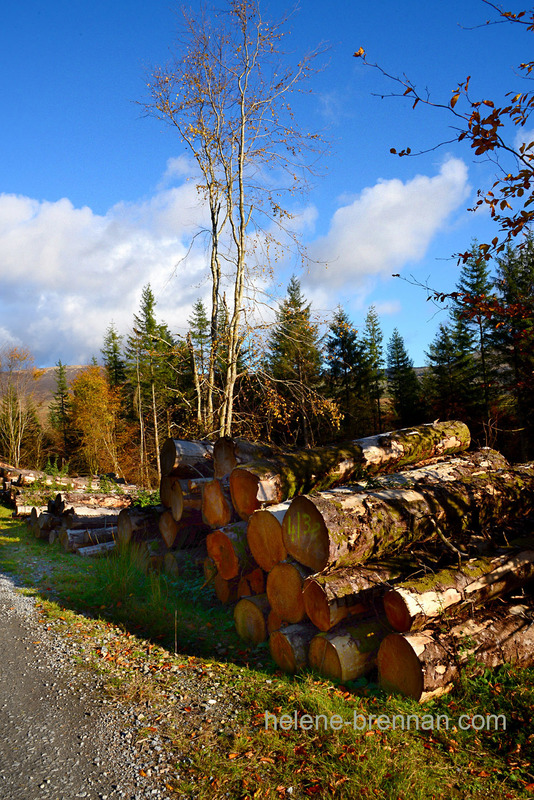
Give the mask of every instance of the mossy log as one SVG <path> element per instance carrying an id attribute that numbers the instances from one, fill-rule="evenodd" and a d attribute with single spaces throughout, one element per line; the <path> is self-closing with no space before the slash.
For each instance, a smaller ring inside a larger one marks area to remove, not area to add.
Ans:
<path id="1" fill-rule="evenodd" d="M 267 576 L 266 593 L 273 611 L 289 623 L 298 623 L 305 619 L 306 615 L 302 591 L 304 582 L 310 574 L 310 570 L 292 559 L 289 559 L 274 566 Z"/>
<path id="2" fill-rule="evenodd" d="M 213 476 L 213 446 L 211 442 L 195 440 L 191 441 L 169 438 L 164 442 L 160 452 L 160 460 L 161 474 L 167 476 L 172 474 L 179 477 L 206 477 Z"/>
<path id="3" fill-rule="evenodd" d="M 373 618 L 352 620 L 351 617 L 330 631 L 318 633 L 311 641 L 308 654 L 309 665 L 321 674 L 336 680 L 345 681 L 353 680 L 367 673 L 374 667 L 380 644 L 390 630 L 381 619 Z"/>
<path id="4" fill-rule="evenodd" d="M 234 609 L 234 617 L 237 634 L 242 640 L 252 644 L 258 644 L 267 640 L 267 620 L 270 608 L 267 595 L 263 594 L 239 599 Z"/>
<path id="5" fill-rule="evenodd" d="M 307 666 L 310 643 L 317 633 L 315 626 L 308 622 L 300 623 L 283 627 L 272 632 L 269 638 L 269 646 L 271 655 L 274 661 L 281 670 L 287 673 L 294 674 Z"/>
<path id="6" fill-rule="evenodd" d="M 403 634 L 391 633 L 382 641 L 377 658 L 380 683 L 385 691 L 402 694 L 422 702 L 444 694 L 450 690 L 467 661 L 474 673 L 506 663 L 515 663 L 521 666 L 531 666 L 534 662 L 534 623 L 532 619 L 532 608 L 525 606 L 505 606 L 495 610 L 488 610 L 481 616 L 456 625 L 449 632 L 441 633 L 431 630 Z"/>
<path id="7" fill-rule="evenodd" d="M 144 539 L 151 539 L 157 536 L 158 532 L 158 518 L 153 509 L 146 510 L 137 507 L 123 508 L 117 516 L 117 541 L 119 545 L 126 545 L 133 541 L 140 541 Z"/>
<path id="8" fill-rule="evenodd" d="M 316 572 L 335 565 L 339 567 L 362 563 L 370 558 L 401 549 L 424 537 L 441 535 L 460 538 L 468 533 L 493 535 L 495 526 L 522 515 L 532 507 L 531 499 L 534 488 L 534 468 L 519 470 L 506 465 L 504 458 L 490 450 L 484 453 L 464 454 L 424 469 L 424 478 L 419 481 L 416 469 L 409 474 L 413 477 L 411 484 L 406 484 L 403 473 L 399 473 L 399 488 L 379 488 L 375 491 L 342 487 L 313 495 L 294 498 L 284 518 L 282 529 L 285 546 L 290 555 Z"/>
<path id="9" fill-rule="evenodd" d="M 260 567 L 256 567 L 251 570 L 244 573 L 240 576 L 237 591 L 238 598 L 262 594 L 266 592 L 265 579 L 265 573 Z"/>
<path id="10" fill-rule="evenodd" d="M 247 530 L 247 539 L 252 554 L 256 562 L 267 572 L 287 557 L 287 551 L 283 542 L 282 529 L 283 519 L 291 501 L 286 502 L 255 511 L 249 518 Z"/>
<path id="11" fill-rule="evenodd" d="M 213 479 L 202 484 L 201 512 L 204 523 L 211 528 L 222 528 L 230 524 L 234 519 L 234 512 L 232 503 L 228 489 L 224 487 L 223 483 L 218 479 Z"/>
<path id="12" fill-rule="evenodd" d="M 534 549 L 492 558 L 486 557 L 467 561 L 459 568 L 444 569 L 417 579 L 399 583 L 384 595 L 384 609 L 390 625 L 395 631 L 406 632 L 423 628 L 429 620 L 440 615 L 447 609 L 451 609 L 466 603 L 471 607 L 480 605 L 491 599 L 507 593 L 523 585 L 534 577 Z"/>
<path id="13" fill-rule="evenodd" d="M 244 519 L 248 519 L 252 512 L 264 505 L 276 504 L 300 494 L 316 490 L 323 490 L 350 480 L 354 480 L 382 472 L 392 472 L 402 466 L 435 457 L 457 453 L 466 449 L 470 443 L 470 433 L 464 423 L 456 421 L 442 422 L 394 431 L 341 444 L 280 455 L 276 459 L 257 461 L 235 468 L 230 475 L 230 487 L 234 509 Z"/>
<path id="14" fill-rule="evenodd" d="M 77 550 L 77 555 L 84 557 L 94 557 L 107 555 L 116 548 L 116 542 L 114 541 L 103 542 L 95 545 L 89 545 L 82 547 Z"/>
<path id="15" fill-rule="evenodd" d="M 223 579 L 229 580 L 240 575 L 244 571 L 257 566 L 253 560 L 248 547 L 246 536 L 246 524 L 242 521 L 211 532 L 207 535 L 206 542 L 208 553 L 217 566 L 218 572 Z"/>
<path id="16" fill-rule="evenodd" d="M 219 478 L 223 478 L 230 474 L 232 470 L 240 464 L 247 463 L 264 458 L 269 458 L 279 452 L 279 449 L 271 445 L 261 444 L 238 438 L 234 438 L 227 436 L 223 436 L 216 440 L 213 446 L 214 477 Z"/>
<path id="17" fill-rule="evenodd" d="M 404 563 L 395 563 L 371 566 L 367 565 L 342 568 L 328 572 L 313 574 L 305 580 L 302 591 L 302 599 L 307 616 L 320 631 L 326 632 L 348 617 L 356 615 L 365 616 L 371 614 L 374 608 L 382 610 L 381 596 L 387 591 L 386 582 L 402 574 Z"/>

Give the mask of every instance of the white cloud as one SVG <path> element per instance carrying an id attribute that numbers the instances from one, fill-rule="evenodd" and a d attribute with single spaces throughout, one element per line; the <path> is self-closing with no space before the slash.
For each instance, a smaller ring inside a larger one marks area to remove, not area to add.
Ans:
<path id="1" fill-rule="evenodd" d="M 420 260 L 424 255 L 431 241 L 438 231 L 443 228 L 449 216 L 468 197 L 467 166 L 460 159 L 448 158 L 435 177 L 419 175 L 404 183 L 397 179 L 379 181 L 375 186 L 364 189 L 358 197 L 335 212 L 328 234 L 315 242 L 310 249 L 315 262 L 310 268 L 307 281 L 311 284 L 327 284 L 331 291 L 346 287 L 356 288 L 361 291 L 371 276 L 388 275 L 401 269 L 407 263 Z"/>
<path id="2" fill-rule="evenodd" d="M 137 204 L 119 204 L 104 215 L 97 215 L 89 207 L 75 208 L 68 199 L 50 202 L 12 195 L 0 194 L 0 344 L 19 341 L 30 347 L 38 363 L 51 364 L 60 358 L 66 363 L 84 363 L 94 354 L 98 356 L 105 330 L 112 319 L 123 333 L 128 331 L 139 305 L 142 287 L 150 282 L 158 302 L 157 313 L 174 329 L 183 328 L 192 304 L 202 291 L 197 285 L 205 263 L 205 256 L 200 248 L 184 264 L 180 264 L 187 251 L 192 235 L 202 227 L 204 214 L 193 185 L 186 183 L 176 188 L 163 191 Z"/>

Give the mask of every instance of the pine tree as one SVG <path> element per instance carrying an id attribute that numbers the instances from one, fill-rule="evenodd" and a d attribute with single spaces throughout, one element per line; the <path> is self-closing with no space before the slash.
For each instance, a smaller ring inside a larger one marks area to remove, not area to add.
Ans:
<path id="1" fill-rule="evenodd" d="M 69 452 L 69 436 L 71 424 L 71 405 L 66 374 L 66 368 L 60 359 L 56 365 L 56 390 L 53 396 L 53 401 L 50 405 L 49 410 L 49 420 L 51 425 L 61 436 L 62 449 L 61 456 L 64 463 L 67 460 Z"/>
<path id="2" fill-rule="evenodd" d="M 442 419 L 459 419 L 469 424 L 480 418 L 481 406 L 481 399 L 474 381 L 475 365 L 469 346 L 470 339 L 464 325 L 441 324 L 427 354 L 429 365 L 424 377 L 424 391 L 434 415 Z"/>
<path id="3" fill-rule="evenodd" d="M 363 340 L 366 350 L 366 354 L 370 367 L 370 390 L 374 408 L 374 427 L 376 432 L 382 432 L 382 422 L 381 399 L 383 392 L 384 373 L 383 340 L 383 335 L 380 327 L 379 318 L 374 305 L 371 305 L 366 316 L 363 336 Z"/>
<path id="4" fill-rule="evenodd" d="M 126 364 L 122 354 L 122 344 L 123 338 L 117 331 L 112 321 L 107 330 L 105 336 L 102 351 L 103 359 L 109 386 L 113 388 L 122 386 L 126 380 Z"/>
<path id="5" fill-rule="evenodd" d="M 502 365 L 501 376 L 505 387 L 513 399 L 517 426 L 523 429 L 520 436 L 521 460 L 528 460 L 534 447 L 534 239 L 531 235 L 526 241 L 523 248 L 508 249 L 505 256 L 498 261 L 496 286 L 497 294 L 497 312 L 493 317 L 494 330 L 493 342 L 500 355 Z"/>
<path id="6" fill-rule="evenodd" d="M 413 362 L 406 350 L 404 341 L 396 327 L 387 345 L 387 377 L 388 387 L 391 395 L 396 416 L 401 427 L 413 425 L 422 421 L 423 413 L 420 384 L 413 366 Z"/>
<path id="7" fill-rule="evenodd" d="M 329 327 L 329 332 L 326 342 L 326 373 L 329 396 L 335 399 L 343 416 L 342 429 L 343 435 L 352 438 L 365 435 L 370 432 L 371 426 L 370 420 L 372 415 L 369 401 L 370 365 L 365 346 L 360 339 L 346 312 L 339 306 L 334 315 Z"/>
<path id="8" fill-rule="evenodd" d="M 483 402 L 483 417 L 486 428 L 490 425 L 491 409 L 491 401 L 496 397 L 498 390 L 498 375 L 492 345 L 492 324 L 487 314 L 483 314 L 483 307 L 491 298 L 494 293 L 494 285 L 490 275 L 490 270 L 487 262 L 473 255 L 464 263 L 456 289 L 459 295 L 454 301 L 452 315 L 458 326 L 463 326 L 466 344 L 474 355 L 474 380 Z M 478 243 L 474 241 L 471 248 L 473 253 L 478 252 Z"/>
<path id="9" fill-rule="evenodd" d="M 126 351 L 128 377 L 132 388 L 132 398 L 139 424 L 141 472 L 143 479 L 150 485 L 147 454 L 149 441 L 151 441 L 151 459 L 156 466 L 159 481 L 161 477 L 159 460 L 161 419 L 165 413 L 165 404 L 168 400 L 173 379 L 173 371 L 171 363 L 174 347 L 173 338 L 166 325 L 157 323 L 155 315 L 156 302 L 149 283 L 143 288 L 139 314 L 134 315 L 133 333 L 128 337 Z"/>
<path id="10" fill-rule="evenodd" d="M 297 439 L 300 434 L 304 443 L 308 444 L 312 438 L 309 410 L 306 405 L 320 385 L 322 357 L 320 339 L 317 326 L 311 321 L 311 304 L 307 304 L 301 290 L 300 281 L 293 275 L 287 287 L 287 295 L 280 305 L 276 315 L 276 322 L 268 343 L 267 369 L 270 375 L 277 383 L 278 392 L 283 396 L 291 399 L 298 409 L 298 416 L 300 420 L 300 431 L 296 431 Z"/>

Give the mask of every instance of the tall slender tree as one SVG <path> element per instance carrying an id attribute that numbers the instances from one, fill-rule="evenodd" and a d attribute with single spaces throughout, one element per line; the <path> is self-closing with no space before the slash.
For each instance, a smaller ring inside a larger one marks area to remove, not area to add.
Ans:
<path id="1" fill-rule="evenodd" d="M 219 347 L 219 306 L 223 290 L 222 258 L 231 272 L 229 286 L 230 307 L 226 339 L 226 370 L 219 413 L 220 434 L 231 434 L 234 397 L 239 373 L 239 356 L 247 333 L 243 328 L 247 274 L 258 260 L 258 248 L 276 247 L 279 243 L 300 245 L 295 229 L 287 223 L 291 215 L 282 197 L 308 188 L 306 178 L 316 161 L 320 136 L 297 124 L 289 104 L 290 97 L 308 77 L 318 51 L 308 54 L 293 68 L 287 66 L 281 43 L 287 32 L 286 18 L 279 23 L 269 23 L 263 19 L 257 0 L 227 0 L 223 9 L 202 8 L 198 14 L 184 13 L 182 33 L 169 66 L 155 70 L 148 83 L 149 99 L 141 105 L 147 114 L 171 124 L 196 163 L 199 172 L 198 189 L 209 210 L 210 264 L 212 291 L 210 319 L 210 351 L 207 412 L 212 414 L 217 354 Z"/>
<path id="2" fill-rule="evenodd" d="M 103 357 L 104 364 L 109 385 L 114 388 L 122 386 L 126 380 L 126 363 L 122 354 L 122 347 L 123 337 L 119 335 L 113 322 L 112 322 L 106 331 L 101 352 Z"/>
<path id="3" fill-rule="evenodd" d="M 56 365 L 56 390 L 53 395 L 53 400 L 49 407 L 49 420 L 52 427 L 60 434 L 61 440 L 61 457 L 63 462 L 67 461 L 69 450 L 69 436 L 71 425 L 71 406 L 65 366 L 60 358 Z"/>
<path id="4" fill-rule="evenodd" d="M 374 305 L 370 305 L 365 320 L 363 339 L 370 368 L 370 389 L 374 407 L 374 422 L 375 432 L 382 432 L 382 419 L 381 398 L 383 394 L 383 388 L 385 376 L 384 370 L 383 337 L 378 314 Z"/>

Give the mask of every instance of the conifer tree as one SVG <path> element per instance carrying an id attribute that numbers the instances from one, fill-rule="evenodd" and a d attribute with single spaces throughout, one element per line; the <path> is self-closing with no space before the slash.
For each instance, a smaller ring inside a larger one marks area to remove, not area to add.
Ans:
<path id="1" fill-rule="evenodd" d="M 69 449 L 69 435 L 71 420 L 71 405 L 65 367 L 60 358 L 56 365 L 56 390 L 53 396 L 53 401 L 50 405 L 49 410 L 49 419 L 51 426 L 61 435 L 62 450 L 61 454 L 63 462 L 67 460 Z"/>
<path id="2" fill-rule="evenodd" d="M 360 339 L 346 312 L 339 306 L 333 316 L 326 342 L 326 372 L 329 396 L 335 399 L 343 416 L 342 431 L 345 436 L 352 438 L 368 434 L 371 429 L 370 386 L 370 363 L 364 343 Z"/>
<path id="3" fill-rule="evenodd" d="M 387 345 L 387 378 L 388 386 L 393 402 L 394 409 L 399 423 L 402 427 L 422 422 L 423 413 L 420 384 L 413 366 L 413 362 L 406 350 L 404 341 L 396 327 Z"/>
<path id="4" fill-rule="evenodd" d="M 370 367 L 370 389 L 374 410 L 374 424 L 375 432 L 382 432 L 382 424 L 381 399 L 383 393 L 384 371 L 383 340 L 383 336 L 375 306 L 371 305 L 366 316 L 363 336 L 363 340 L 366 350 L 366 354 Z"/>
<path id="5" fill-rule="evenodd" d="M 434 415 L 442 419 L 459 419 L 470 425 L 480 418 L 481 399 L 474 381 L 475 366 L 472 354 L 469 348 L 469 338 L 464 325 L 441 324 L 434 340 L 431 344 L 427 353 L 429 364 L 423 380 L 425 394 Z"/>
<path id="6" fill-rule="evenodd" d="M 103 359 L 109 386 L 113 388 L 122 386 L 126 380 L 126 364 L 122 354 L 122 345 L 123 337 L 119 335 L 112 321 L 107 330 L 104 339 L 103 347 L 101 351 Z"/>

